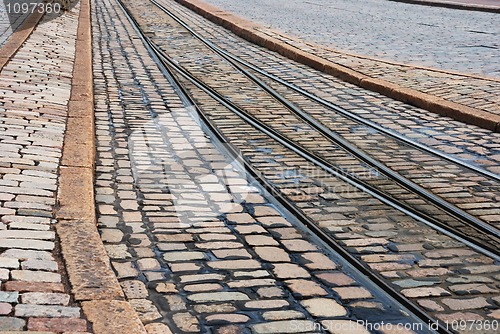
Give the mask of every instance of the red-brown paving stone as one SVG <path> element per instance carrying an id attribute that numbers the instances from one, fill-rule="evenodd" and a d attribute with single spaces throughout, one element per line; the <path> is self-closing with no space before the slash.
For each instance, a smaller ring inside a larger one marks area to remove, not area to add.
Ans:
<path id="1" fill-rule="evenodd" d="M 323 254 L 315 252 L 316 253 L 305 253 L 300 255 L 300 257 L 304 260 L 305 264 L 306 267 L 312 270 L 333 270 L 337 267 L 335 263 L 326 256 Z"/>
<path id="2" fill-rule="evenodd" d="M 28 323 L 28 329 L 32 331 L 43 331 L 66 332 L 85 332 L 87 329 L 87 323 L 84 319 L 66 318 L 29 318 Z"/>
<path id="3" fill-rule="evenodd" d="M 344 300 L 355 299 L 372 298 L 373 297 L 369 291 L 362 287 L 338 287 L 340 288 L 336 288 L 332 289 Z"/>
<path id="4" fill-rule="evenodd" d="M 32 292 L 64 292 L 65 290 L 63 285 L 59 283 L 39 283 L 35 282 L 13 281 L 8 281 L 3 285 L 6 291 Z"/>
<path id="5" fill-rule="evenodd" d="M 318 274 L 315 276 L 322 280 L 325 284 L 333 286 L 342 286 L 351 285 L 355 283 L 355 281 L 350 277 L 342 273 L 320 273 L 322 274 Z"/>
<path id="6" fill-rule="evenodd" d="M 457 322 L 463 320 L 473 320 L 480 321 L 484 319 L 482 316 L 476 313 L 468 312 L 455 312 L 457 313 L 445 314 L 436 314 L 437 318 L 450 324 L 454 322 Z"/>

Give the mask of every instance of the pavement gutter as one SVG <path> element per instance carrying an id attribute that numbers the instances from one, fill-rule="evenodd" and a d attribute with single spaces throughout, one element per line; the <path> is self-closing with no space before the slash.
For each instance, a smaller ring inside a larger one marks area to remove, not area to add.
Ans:
<path id="1" fill-rule="evenodd" d="M 43 14 L 36 11 L 29 16 L 13 33 L 6 42 L 0 49 L 0 72 L 10 60 L 16 54 L 19 49 L 29 37 L 40 20 L 43 16 Z"/>
<path id="2" fill-rule="evenodd" d="M 110 260 L 97 230 L 94 194 L 94 160 L 95 156 L 93 76 L 92 71 L 92 54 L 90 0 L 81 0 L 76 45 L 76 52 L 73 72 L 71 96 L 68 106 L 68 115 L 59 180 L 59 185 L 57 198 L 58 208 L 56 214 L 57 221 L 56 230 L 60 240 L 62 252 L 71 287 L 71 291 L 76 301 L 81 303 L 84 314 L 91 323 L 95 334 L 147 334 L 137 314 L 126 299 L 110 264 Z"/>
<path id="3" fill-rule="evenodd" d="M 496 132 L 500 132 L 500 116 L 456 103 L 445 100 L 441 98 L 383 80 L 371 77 L 351 69 L 306 52 L 263 33 L 259 31 L 263 26 L 222 10 L 214 6 L 199 0 L 176 0 L 177 2 L 213 22 L 229 30 L 239 36 L 253 43 L 278 53 L 290 59 L 311 67 L 315 69 L 334 76 L 340 79 L 363 88 L 376 92 L 391 98 L 465 123 L 475 125 Z"/>

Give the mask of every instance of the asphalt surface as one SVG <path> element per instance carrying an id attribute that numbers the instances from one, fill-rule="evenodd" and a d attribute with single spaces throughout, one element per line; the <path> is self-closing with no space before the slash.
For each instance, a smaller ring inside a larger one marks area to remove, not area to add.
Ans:
<path id="1" fill-rule="evenodd" d="M 263 0 L 203 0 L 206 2 L 266 26 L 309 41 L 345 51 L 394 61 L 468 73 L 472 73 L 496 78 L 500 77 L 500 15 L 496 14 L 408 4 L 382 0 L 314 0 L 310 1 L 290 0 L 267 1 Z"/>

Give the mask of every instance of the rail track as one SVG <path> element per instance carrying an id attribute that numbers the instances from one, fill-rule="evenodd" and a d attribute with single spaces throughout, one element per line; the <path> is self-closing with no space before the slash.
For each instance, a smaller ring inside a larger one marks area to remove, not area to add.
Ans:
<path id="1" fill-rule="evenodd" d="M 293 123 L 296 127 L 297 120 L 301 120 L 300 126 L 307 129 L 317 141 L 295 139 L 286 124 L 281 126 L 269 125 L 269 119 L 260 114 L 248 111 L 216 88 L 211 87 L 200 79 L 200 75 L 186 69 L 166 53 L 161 44 L 145 34 L 131 12 L 121 1 L 117 0 L 167 77 L 175 84 L 187 104 L 200 105 L 196 100 L 188 97 L 196 91 L 202 92 L 244 122 L 246 126 L 241 125 L 240 130 L 251 129 L 247 133 L 247 140 L 262 141 L 263 134 L 266 142 L 274 142 L 264 146 L 264 150 L 272 146 L 284 148 L 310 165 L 320 169 L 326 173 L 325 179 L 333 178 L 343 182 L 407 216 L 483 254 L 497 262 L 500 258 L 498 253 L 499 239 L 499 231 L 493 224 L 489 224 L 462 210 L 396 172 L 364 152 L 309 114 L 304 111 L 250 71 L 253 71 L 299 94 L 304 98 L 311 100 L 350 119 L 368 126 L 410 146 L 414 149 L 421 150 L 476 173 L 495 190 L 498 176 L 486 170 L 468 164 L 430 148 L 409 141 L 391 132 L 362 119 L 318 97 L 280 79 L 266 73 L 221 49 L 199 35 L 157 1 L 150 1 L 154 4 L 212 51 L 218 55 L 282 105 L 293 117 Z M 298 205 L 292 202 L 275 183 L 269 181 L 268 175 L 252 165 L 250 157 L 243 161 L 246 170 L 291 213 L 357 269 L 369 277 L 388 293 L 425 322 L 434 321 L 432 317 L 404 296 L 380 275 L 371 270 L 345 246 L 340 246 L 335 234 L 323 228 Z M 236 157 L 242 152 L 248 156 L 248 150 L 238 149 L 233 145 L 234 139 L 230 139 L 221 126 L 221 118 L 228 120 L 227 127 L 233 127 L 236 121 L 223 112 L 218 118 L 203 111 L 204 107 L 196 107 L 197 111 L 208 129 L 220 142 L 227 143 L 228 153 Z M 359 176 L 359 170 L 366 169 L 376 173 L 378 177 L 375 182 Z M 438 331 L 444 333 L 450 331 L 441 325 Z M 349 171 L 348 165 L 355 166 L 356 172 Z M 316 142 L 327 143 L 326 148 Z"/>

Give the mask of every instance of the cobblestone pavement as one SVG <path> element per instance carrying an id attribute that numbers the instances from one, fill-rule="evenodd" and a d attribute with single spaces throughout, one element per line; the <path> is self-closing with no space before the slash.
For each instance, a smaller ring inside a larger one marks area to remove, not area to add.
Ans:
<path id="1" fill-rule="evenodd" d="M 78 8 L 58 18 L 47 16 L 41 27 L 35 31 L 15 56 L 0 72 L 0 274 L 0 333 L 7 333 L 27 330 L 39 333 L 87 332 L 87 321 L 81 318 L 81 308 L 72 302 L 65 279 L 65 275 L 58 248 L 54 227 L 53 213 L 58 182 L 58 170 L 61 154 L 66 121 L 66 105 L 70 95 Z"/>
<path id="2" fill-rule="evenodd" d="M 22 8 L 16 8 L 14 11 L 14 4 L 21 4 L 28 1 L 22 1 L 2 0 L 0 3 L 0 48 L 12 34 L 12 33 L 17 30 L 31 12 L 23 11 Z M 39 2 L 42 0 L 30 0 L 29 2 L 34 4 Z"/>
<path id="3" fill-rule="evenodd" d="M 383 175 L 375 175 L 361 163 L 329 141 L 271 98 L 257 89 L 244 87 L 254 87 L 251 82 L 214 55 L 205 55 L 206 49 L 198 40 L 183 35 L 183 28 L 165 24 L 160 31 L 155 33 L 155 40 L 177 61 L 192 73 L 205 80 L 224 94 L 262 120 L 291 139 L 345 170 L 349 171 L 370 183 L 382 188 L 387 181 Z M 386 137 L 373 132 L 328 111 L 282 88 L 275 87 L 279 93 L 283 94 L 291 101 L 318 120 L 327 125 L 336 124 L 331 129 L 386 165 L 427 188 L 438 196 L 442 196 L 468 211 L 472 202 L 477 201 L 476 205 L 495 208 L 495 196 L 500 194 L 499 189 L 495 184 L 464 169 L 450 166 L 447 162 L 440 162 L 435 157 L 407 147 Z M 285 75 L 296 75 L 300 70 L 282 69 L 291 62 L 285 61 L 281 62 L 274 58 L 263 56 L 257 47 L 255 51 L 241 45 L 241 41 L 230 43 L 218 38 L 218 43 L 245 52 L 246 58 L 253 59 L 255 63 Z M 351 108 L 361 109 L 367 106 L 363 102 L 366 92 L 358 89 L 357 94 L 352 90 L 345 94 Z M 499 218 L 495 209 L 484 211 L 470 210 L 471 215 L 481 213 L 480 218 L 494 225 L 499 225 Z M 414 195 L 406 193 L 394 184 L 390 183 L 391 193 L 397 192 L 396 198 L 413 203 L 416 199 Z M 316 74 L 304 75 L 298 85 L 317 81 Z M 232 80 L 243 87 L 237 90 L 232 89 L 233 82 L 218 79 L 230 76 Z M 430 216 L 440 216 L 439 211 L 428 211 Z M 252 100 L 245 95 L 240 95 L 247 90 L 251 92 Z M 161 24 L 156 20 L 162 13 L 156 12 L 154 18 L 156 25 Z M 263 104 L 267 107 L 261 111 L 255 106 Z M 330 91 L 331 95 L 339 95 L 342 91 Z M 352 95 L 359 96 L 359 100 L 351 99 Z M 450 152 L 456 148 L 450 147 L 444 150 Z M 477 179 L 476 185 L 471 183 L 471 179 Z M 189 22 L 195 22 L 197 17 L 192 17 Z M 436 179 L 436 173 L 443 176 Z M 429 202 L 423 205 L 428 209 Z M 369 108 L 372 113 L 376 108 Z M 493 167 L 499 164 L 492 162 Z M 318 90 L 312 87 L 310 91 Z M 386 110 L 381 105 L 380 110 Z M 456 192 L 462 192 L 459 197 Z M 491 186 L 482 187 L 487 184 Z"/>
<path id="4" fill-rule="evenodd" d="M 324 279 L 341 267 L 297 229 L 218 153 L 177 98 L 164 78 L 155 71 L 155 66 L 127 23 L 117 18 L 115 2 L 102 0 L 93 11 L 95 60 L 96 106 L 98 151 L 96 188 L 101 234 L 125 293 L 150 330 L 196 332 L 208 329 L 218 332 L 251 330 L 255 332 L 291 332 L 297 325 L 297 318 L 268 318 L 268 312 L 283 308 L 303 319 L 299 332 L 309 330 L 313 320 L 347 320 L 337 313 L 318 313 L 307 307 L 307 302 L 336 302 L 353 319 L 365 316 L 363 309 L 370 308 L 373 316 L 378 314 L 377 300 L 360 301 L 378 297 L 372 292 L 368 295 L 360 282 L 345 284 Z M 404 294 L 443 321 L 466 319 L 489 321 L 497 319 L 496 285 L 499 267 L 490 259 L 385 206 L 330 176 L 326 176 L 293 154 L 270 142 L 194 89 L 190 89 L 199 104 L 249 160 L 308 215 L 371 268 L 390 280 Z M 233 73 L 223 75 L 217 71 L 220 62 L 207 55 L 196 55 L 199 48 L 186 34 L 169 28 L 169 20 L 143 3 L 127 2 L 134 13 L 150 18 L 148 34 L 170 42 L 169 52 L 196 74 L 204 75 L 214 86 L 231 85 L 235 91 L 228 96 L 239 103 L 269 103 L 255 94 L 234 86 L 242 79 Z M 198 18 L 189 21 L 202 26 L 209 24 Z M 363 92 L 358 95 L 385 99 Z M 251 57 L 254 49 L 243 47 Z M 169 6 L 182 10 L 170 1 Z M 307 70 L 299 66 L 295 71 Z"/>
<path id="5" fill-rule="evenodd" d="M 209 22 L 188 10 L 171 2 L 163 2 L 168 4 L 170 9 L 195 28 L 197 32 L 228 51 L 242 58 L 246 61 L 311 92 L 347 110 L 397 132 L 407 137 L 463 160 L 474 163 L 490 170 L 495 173 L 500 173 L 500 135 L 487 130 L 457 122 L 430 112 L 401 103 L 359 87 L 344 82 L 305 66 L 290 61 L 286 58 L 244 41 L 216 25 Z M 331 111 L 322 110 L 324 117 L 334 117 Z M 336 124 L 336 120 L 332 118 L 327 124 L 331 123 Z"/>
<path id="6" fill-rule="evenodd" d="M 491 47 L 489 55 L 477 55 L 481 60 L 475 61 L 475 48 L 465 47 L 459 48 L 463 53 L 460 57 L 460 61 L 466 63 L 470 66 L 478 66 L 475 71 L 470 71 L 457 64 L 453 64 L 447 67 L 434 63 L 422 63 L 423 57 L 408 44 L 408 37 L 398 38 L 396 42 L 402 43 L 401 49 L 407 51 L 407 57 L 416 57 L 411 59 L 397 59 L 387 54 L 375 54 L 368 49 L 352 50 L 366 56 L 376 56 L 381 59 L 376 59 L 344 52 L 337 49 L 344 49 L 341 44 L 337 45 L 330 42 L 348 34 L 348 38 L 363 38 L 377 29 L 363 29 L 354 34 L 339 33 L 335 34 L 329 31 L 330 27 L 326 25 L 321 25 L 323 30 L 308 23 L 307 18 L 296 18 L 301 24 L 289 24 L 307 31 L 311 36 L 304 36 L 281 26 L 283 20 L 274 21 L 272 27 L 277 29 L 269 29 L 263 26 L 257 30 L 306 52 L 310 53 L 374 78 L 385 80 L 392 83 L 469 107 L 500 115 L 499 103 L 500 99 L 500 82 L 498 78 L 498 69 L 491 69 L 498 63 L 498 47 L 495 43 L 495 33 L 482 35 L 491 36 L 490 41 Z M 447 34 L 439 34 L 428 32 L 430 35 L 419 39 L 419 48 L 421 43 L 429 43 L 428 48 L 434 47 L 435 52 L 426 49 L 426 55 L 442 55 L 443 60 L 453 59 L 450 49 L 450 42 L 440 43 L 429 36 L 435 36 L 440 37 Z M 207 2 L 219 5 L 261 23 L 267 16 L 265 15 L 255 19 L 250 12 L 245 14 L 242 3 L 213 0 Z M 464 27 L 468 27 L 469 22 L 486 22 L 478 18 L 473 21 L 475 15 L 490 15 L 493 21 L 498 22 L 498 15 L 490 13 L 474 13 L 451 10 L 453 15 L 461 15 Z M 417 9 L 421 6 L 413 6 L 411 11 L 450 11 L 450 9 L 436 8 L 429 8 Z M 384 1 L 384 10 L 388 6 L 409 6 L 404 4 L 396 4 Z M 455 72 L 433 70 L 420 65 L 427 65 Z M 467 73 L 478 73 L 491 78 L 465 75 L 458 72 Z M 292 38 L 275 30 L 281 30 L 300 37 Z M 411 29 L 417 32 L 423 29 L 436 29 L 422 24 L 419 29 Z M 458 35 L 467 36 L 460 28 L 454 33 Z M 287 6 L 283 6 L 280 11 L 281 16 L 286 10 Z M 372 20 L 365 20 L 366 24 L 377 24 Z M 393 30 L 402 31 L 404 35 L 407 27 Z M 383 45 L 380 40 L 374 39 L 377 45 Z M 290 10 L 290 16 L 300 12 Z M 389 60 L 397 60 L 405 64 L 394 63 Z M 297 2 L 291 2 L 290 6 L 297 6 Z M 335 51 L 325 46 L 336 47 Z M 339 15 L 343 17 L 344 12 L 340 10 Z M 415 15 L 417 20 L 421 17 L 429 17 Z M 485 29 L 490 29 L 489 25 L 485 24 Z M 325 36 L 326 40 L 321 40 L 321 36 Z M 443 27 L 450 27 L 447 22 Z M 309 8 L 314 11 L 315 5 Z M 267 15 L 275 15 L 269 11 Z M 257 11 L 265 5 L 256 8 Z M 358 24 L 352 26 L 364 27 Z M 445 50 L 439 51 L 442 46 Z M 478 40 L 473 38 L 474 43 Z"/>
<path id="7" fill-rule="evenodd" d="M 121 16 L 114 1 L 97 1 L 92 13 L 95 57 L 94 62 L 97 143 L 96 198 L 98 206 L 100 232 L 109 256 L 126 295 L 150 333 L 190 332 L 217 333 L 264 333 L 335 332 L 344 325 L 346 333 L 353 320 L 405 322 L 410 320 L 365 283 L 318 246 L 314 240 L 295 227 L 290 219 L 282 215 L 218 150 L 200 128 L 189 109 L 185 108 L 167 81 L 159 72 L 131 27 Z M 359 326 L 356 332 L 369 333 Z"/>
<path id="8" fill-rule="evenodd" d="M 304 40 L 336 48 L 341 50 L 409 64 L 422 65 L 441 69 L 480 74 L 486 76 L 500 77 L 500 71 L 498 59 L 498 37 L 500 33 L 500 18 L 497 14 L 465 11 L 412 5 L 381 0 L 353 1 L 342 0 L 332 3 L 326 0 L 303 1 L 287 0 L 269 2 L 260 0 L 246 1 L 207 0 L 205 2 L 211 3 L 265 25 L 299 37 Z"/>
<path id="9" fill-rule="evenodd" d="M 481 256 L 469 249 L 457 250 L 463 246 L 412 220 L 399 214 L 349 187 L 344 183 L 323 173 L 251 128 L 230 112 L 225 111 L 222 106 L 204 97 L 203 93 L 197 89 L 189 89 L 199 104 L 233 144 L 243 152 L 244 156 L 309 216 L 361 259 L 371 268 L 393 282 L 408 297 L 424 305 L 429 301 L 421 299 L 431 296 L 436 308 L 426 308 L 442 321 L 466 317 L 495 320 L 495 313 L 482 313 L 471 307 L 467 313 L 459 312 L 455 303 L 467 303 L 455 286 L 456 281 L 448 276 L 470 271 L 463 266 L 465 262 L 493 264 L 492 260 Z M 133 12 L 149 34 L 173 59 L 236 103 L 286 135 L 296 134 L 294 141 L 301 142 L 307 147 L 318 145 L 317 149 L 332 152 L 331 148 L 326 146 L 300 123 L 258 90 L 251 88 L 244 78 L 216 56 L 206 52 L 203 46 L 185 33 L 155 9 L 141 5 L 129 4 Z M 423 277 L 433 278 L 432 288 L 422 288 L 421 284 L 407 286 L 405 279 Z M 451 200 L 462 197 L 459 189 L 451 186 L 439 194 Z M 453 263 L 446 260 L 448 252 L 473 256 Z M 238 48 L 261 64 L 260 53 L 241 46 L 241 40 Z M 486 301 L 498 290 L 493 290 L 480 297 L 488 306 L 497 309 L 497 305 Z M 496 280 L 498 266 L 491 266 L 485 275 Z M 169 1 L 162 1 L 180 13 L 186 11 Z M 279 65 L 270 61 L 268 66 L 279 69 Z M 347 162 L 355 170 L 362 169 L 351 162 Z M 450 269 L 445 272 L 435 267 L 445 267 Z M 190 24 L 196 22 L 197 18 L 189 18 Z M 341 128 L 338 120 L 330 122 Z M 425 159 L 416 158 L 420 163 L 425 164 Z M 496 190 L 485 190 L 494 196 Z M 198 18 L 200 27 L 206 23 Z M 413 259 L 401 264 L 403 258 Z M 226 45 L 219 37 L 217 43 Z M 291 124 L 301 128 L 291 129 Z M 383 225 L 370 227 L 371 223 Z M 234 88 L 234 82 L 238 82 L 238 88 Z M 430 164 L 437 167 L 435 161 Z"/>

